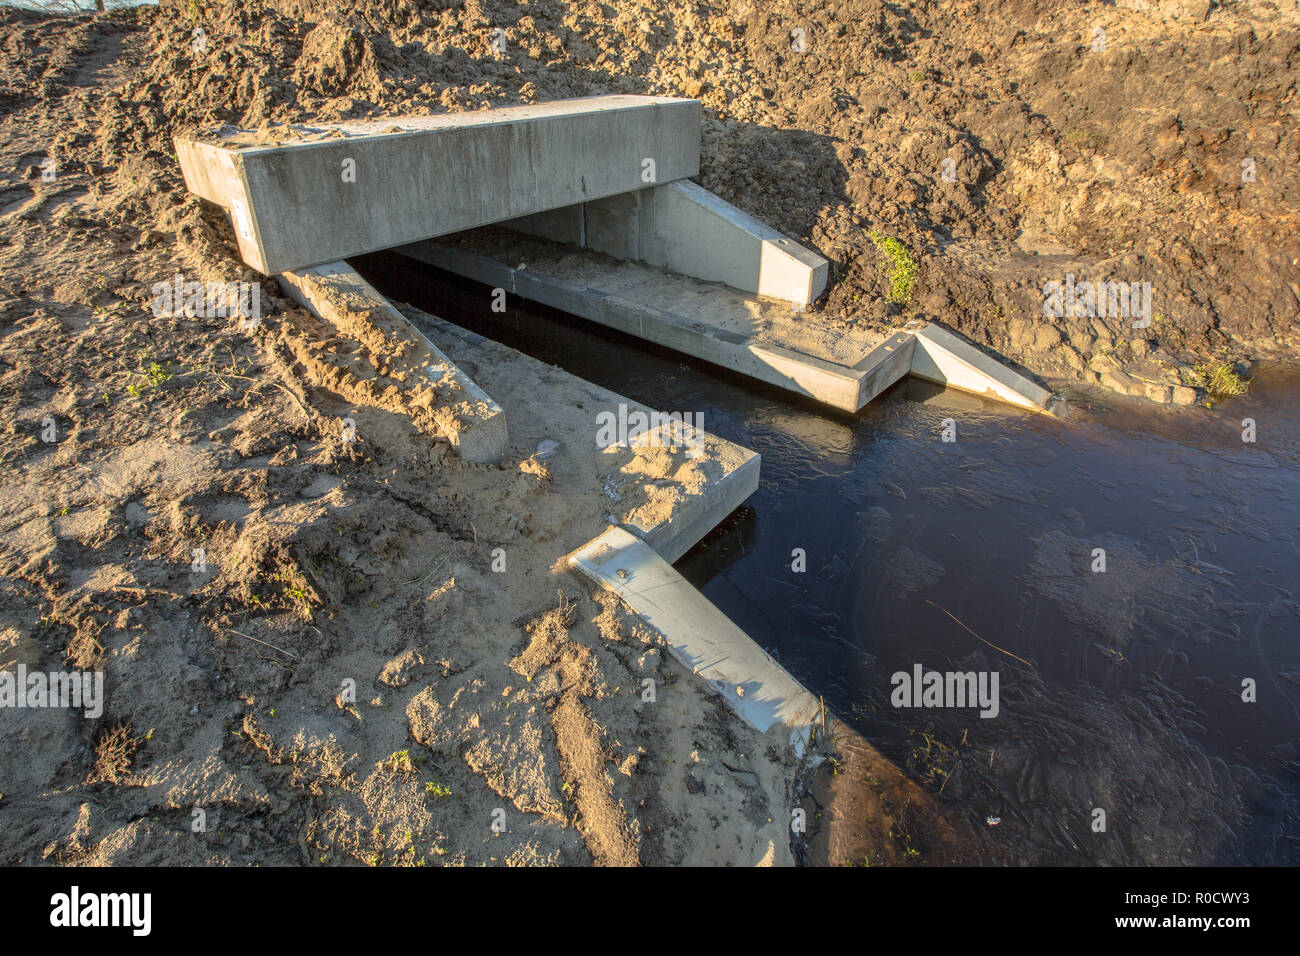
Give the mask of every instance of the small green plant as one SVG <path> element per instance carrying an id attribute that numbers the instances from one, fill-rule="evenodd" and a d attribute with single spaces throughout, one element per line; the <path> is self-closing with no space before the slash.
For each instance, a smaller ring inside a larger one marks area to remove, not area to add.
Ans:
<path id="1" fill-rule="evenodd" d="M 416 772 L 416 767 L 408 749 L 395 752 L 383 762 L 388 769 L 398 772 Z"/>
<path id="2" fill-rule="evenodd" d="M 891 286 L 887 297 L 889 302 L 904 307 L 909 303 L 914 290 L 918 273 L 918 268 L 915 260 L 901 241 L 893 237 L 887 237 L 873 230 L 869 235 L 872 241 L 891 261 L 891 266 L 888 276 Z"/>
<path id="3" fill-rule="evenodd" d="M 126 387 L 126 392 L 136 399 L 142 399 L 146 391 L 151 388 L 157 389 L 174 377 L 169 368 L 156 360 L 151 360 L 146 366 L 145 361 L 147 357 L 145 350 L 140 350 L 137 356 L 140 364 L 142 381 L 134 381 Z M 107 405 L 108 397 L 106 392 L 105 398 Z"/>
<path id="4" fill-rule="evenodd" d="M 146 369 L 146 376 L 147 380 L 152 387 L 158 387 L 170 380 L 174 376 L 168 369 L 157 361 L 152 361 Z"/>
<path id="5" fill-rule="evenodd" d="M 440 799 L 450 797 L 453 793 L 448 787 L 432 782 L 427 782 L 425 788 L 426 792 L 432 796 Z"/>
<path id="6" fill-rule="evenodd" d="M 1064 132 L 1066 142 L 1076 147 L 1094 150 L 1099 150 L 1107 144 L 1107 137 L 1093 127 L 1075 127 Z"/>

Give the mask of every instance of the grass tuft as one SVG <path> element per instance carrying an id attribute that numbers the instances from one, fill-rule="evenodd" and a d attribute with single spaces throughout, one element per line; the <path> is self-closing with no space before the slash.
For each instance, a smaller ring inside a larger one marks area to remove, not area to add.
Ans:
<path id="1" fill-rule="evenodd" d="M 918 272 L 918 268 L 915 260 L 905 246 L 896 238 L 884 236 L 873 230 L 869 235 L 872 241 L 891 261 L 891 266 L 888 276 L 891 286 L 887 297 L 888 301 L 904 308 L 910 301 L 915 288 Z"/>
<path id="2" fill-rule="evenodd" d="M 1221 362 L 1216 364 L 1205 363 L 1195 366 L 1193 371 L 1201 386 L 1214 398 L 1236 397 L 1243 394 L 1249 389 L 1249 382 L 1237 373 L 1233 364 L 1228 362 Z"/>

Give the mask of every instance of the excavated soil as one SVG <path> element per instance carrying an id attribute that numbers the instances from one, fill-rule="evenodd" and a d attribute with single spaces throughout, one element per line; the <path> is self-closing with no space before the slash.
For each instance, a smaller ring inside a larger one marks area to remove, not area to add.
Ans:
<path id="1" fill-rule="evenodd" d="M 160 6 L 71 18 L 0 11 L 0 404 L 0 666 L 102 668 L 111 704 L 98 721 L 51 711 L 6 712 L 0 752 L 0 861 L 105 863 L 785 862 L 795 764 L 693 685 L 611 600 L 540 564 L 526 586 L 492 585 L 482 541 L 523 535 L 520 516 L 545 480 L 522 445 L 502 469 L 466 465 L 399 415 L 315 388 L 292 347 L 311 322 L 265 282 L 266 319 L 252 330 L 224 320 L 153 314 L 151 287 L 175 276 L 218 282 L 247 278 L 226 216 L 185 193 L 170 138 L 175 131 L 226 122 L 273 137 L 280 124 L 479 108 L 606 93 L 686 94 L 705 104 L 701 184 L 833 260 L 832 290 L 806 317 L 825 331 L 889 329 L 914 316 L 941 322 L 1065 390 L 1079 381 L 1167 402 L 1210 399 L 1197 366 L 1285 358 L 1294 351 L 1300 294 L 1295 106 L 1300 14 L 1286 0 L 912 3 L 496 3 L 165 0 Z M 1124 317 L 1045 319 L 1042 287 L 1065 277 L 1152 283 L 1154 319 L 1141 330 Z M 633 707 L 627 690 L 649 667 L 680 686 L 674 713 Z M 917 266 L 913 292 L 894 303 L 884 237 L 897 237 Z M 892 858 L 879 839 L 815 842 L 814 859 Z M 368 442 L 340 444 L 337 420 L 351 410 Z M 513 821 L 504 834 L 490 827 L 497 807 Z M 956 845 L 919 834 L 906 847 Z"/>

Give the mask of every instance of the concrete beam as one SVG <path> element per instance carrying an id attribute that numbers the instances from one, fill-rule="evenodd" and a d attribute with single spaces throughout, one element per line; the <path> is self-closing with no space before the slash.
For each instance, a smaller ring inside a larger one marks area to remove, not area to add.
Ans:
<path id="1" fill-rule="evenodd" d="M 665 638 L 672 656 L 723 696 L 733 710 L 762 734 L 779 725 L 799 756 L 804 753 L 821 710 L 820 702 L 648 545 L 622 528 L 612 527 L 569 556 L 570 565 L 596 583 L 613 592 Z"/>
<path id="2" fill-rule="evenodd" d="M 291 270 L 644 188 L 651 159 L 655 182 L 666 183 L 699 173 L 700 102 L 664 97 L 614 95 L 462 113 L 289 127 L 267 134 L 227 129 L 177 136 L 174 143 L 189 190 L 230 210 L 243 260 L 266 275 Z"/>
<path id="3" fill-rule="evenodd" d="M 464 460 L 479 463 L 498 463 L 505 457 L 509 445 L 506 418 L 502 408 L 346 263 L 339 262 L 281 274 L 277 279 L 285 293 L 334 329 L 338 335 L 359 343 L 375 373 L 403 394 L 406 410 L 417 427 L 448 442 Z M 315 364 L 331 365 L 331 380 L 321 384 L 348 394 L 347 384 L 356 376 L 349 363 L 330 349 L 321 349 L 312 356 Z M 344 397 L 364 400 L 366 394 L 359 388 Z"/>

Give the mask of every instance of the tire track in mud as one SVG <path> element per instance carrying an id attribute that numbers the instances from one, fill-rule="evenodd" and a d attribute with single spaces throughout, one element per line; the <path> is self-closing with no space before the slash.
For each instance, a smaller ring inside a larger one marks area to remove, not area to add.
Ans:
<path id="1" fill-rule="evenodd" d="M 597 866 L 634 866 L 639 864 L 638 842 L 631 832 L 628 819 L 614 797 L 612 781 L 605 768 L 607 760 L 599 729 L 582 703 L 582 696 L 592 694 L 595 663 L 590 651 L 571 640 L 568 631 L 576 606 L 561 595 L 560 603 L 527 626 L 532 638 L 523 653 L 510 663 L 512 668 L 531 682 L 543 668 L 553 668 L 559 678 L 561 693 L 551 715 L 568 797 L 577 809 L 579 830 Z"/>

